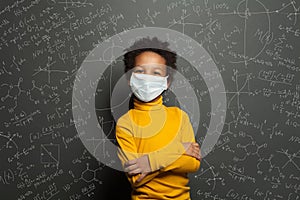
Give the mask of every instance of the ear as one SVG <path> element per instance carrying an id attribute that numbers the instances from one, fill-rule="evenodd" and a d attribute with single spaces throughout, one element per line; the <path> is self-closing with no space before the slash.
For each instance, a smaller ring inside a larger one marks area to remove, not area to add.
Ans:
<path id="1" fill-rule="evenodd" d="M 169 87 L 171 83 L 172 82 L 168 80 L 167 84 L 167 88 L 169 88 Z"/>

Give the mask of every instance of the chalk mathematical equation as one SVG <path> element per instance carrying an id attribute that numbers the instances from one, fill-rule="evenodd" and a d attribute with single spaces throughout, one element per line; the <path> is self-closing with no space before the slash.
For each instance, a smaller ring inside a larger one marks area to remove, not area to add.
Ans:
<path id="1" fill-rule="evenodd" d="M 127 48 L 114 45 L 107 49 L 105 55 L 94 55 L 96 61 L 113 62 L 99 78 L 96 82 L 90 80 L 85 71 L 77 72 L 87 56 L 102 42 L 112 36 L 132 29 L 146 27 L 163 27 L 178 31 L 194 39 L 208 52 L 220 73 L 211 72 L 200 75 L 197 70 L 205 66 L 207 62 L 202 55 L 197 55 L 195 60 L 186 60 L 181 57 L 177 60 L 178 70 L 185 78 L 186 82 L 177 80 L 172 83 L 172 87 L 195 92 L 197 100 L 187 96 L 174 96 L 171 91 L 164 94 L 164 104 L 180 106 L 178 102 L 182 99 L 190 102 L 191 107 L 181 107 L 189 114 L 193 127 L 199 124 L 195 139 L 201 144 L 204 140 L 210 119 L 216 112 L 210 110 L 210 93 L 218 90 L 220 84 L 214 84 L 207 88 L 206 80 L 214 81 L 222 76 L 226 91 L 226 118 L 222 119 L 224 124 L 220 138 L 208 156 L 204 158 L 199 171 L 190 175 L 191 199 L 238 200 L 276 200 L 300 200 L 300 139 L 299 135 L 300 125 L 300 45 L 300 3 L 294 0 L 278 1 L 256 1 L 242 0 L 228 1 L 207 0 L 143 1 L 129 0 L 120 2 L 116 1 L 101 1 L 81 0 L 75 1 L 53 0 L 44 1 L 36 0 L 28 1 L 18 0 L 1 3 L 0 12 L 0 95 L 0 159 L 0 190 L 5 199 L 33 200 L 67 199 L 73 200 L 86 199 L 129 199 L 130 188 L 124 174 L 100 163 L 82 145 L 80 137 L 89 133 L 76 131 L 75 125 L 83 128 L 91 118 L 92 113 L 86 113 L 85 117 L 74 119 L 72 115 L 72 109 L 80 109 L 84 112 L 83 105 L 93 103 L 92 98 L 96 98 L 95 108 L 99 124 L 106 136 L 94 137 L 88 140 L 95 150 L 112 163 L 118 162 L 106 147 L 108 142 L 116 143 L 114 136 L 115 121 L 112 116 L 110 98 L 117 82 L 123 72 L 122 58 L 117 56 L 116 52 Z M 92 88 L 97 88 L 95 94 L 88 97 L 86 101 L 72 105 L 72 90 L 77 87 L 74 83 L 76 73 L 86 84 L 86 90 L 78 91 L 85 97 Z M 179 39 L 167 41 L 177 47 L 179 55 L 193 55 L 197 53 L 188 42 Z M 196 121 L 193 112 L 196 105 L 200 105 L 200 121 Z"/>

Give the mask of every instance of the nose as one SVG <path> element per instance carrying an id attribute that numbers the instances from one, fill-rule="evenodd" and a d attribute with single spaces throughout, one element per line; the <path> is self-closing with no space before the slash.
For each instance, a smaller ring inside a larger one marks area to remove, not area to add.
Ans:
<path id="1" fill-rule="evenodd" d="M 145 67 L 145 74 L 152 75 L 151 71 L 151 67 Z"/>

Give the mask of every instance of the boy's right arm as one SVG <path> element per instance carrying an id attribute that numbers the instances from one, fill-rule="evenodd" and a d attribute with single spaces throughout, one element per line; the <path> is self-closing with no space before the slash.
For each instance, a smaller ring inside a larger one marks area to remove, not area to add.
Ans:
<path id="1" fill-rule="evenodd" d="M 137 153 L 137 149 L 135 144 L 134 139 L 130 130 L 130 125 L 128 121 L 122 119 L 118 121 L 116 128 L 116 138 L 118 143 L 120 147 L 118 150 L 118 156 L 123 166 L 130 160 L 133 160 L 141 156 Z M 160 173 L 162 172 L 158 171 L 153 171 L 155 172 L 148 173 L 144 178 L 139 181 L 136 181 L 143 175 L 141 174 L 129 175 L 127 172 L 126 175 L 129 181 L 133 187 L 138 187 L 146 183 L 151 180 Z"/>

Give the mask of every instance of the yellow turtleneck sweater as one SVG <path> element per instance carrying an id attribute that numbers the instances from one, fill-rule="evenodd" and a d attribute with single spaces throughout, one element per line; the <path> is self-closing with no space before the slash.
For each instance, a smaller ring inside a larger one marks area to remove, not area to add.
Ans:
<path id="1" fill-rule="evenodd" d="M 136 182 L 140 175 L 130 176 L 126 174 L 132 186 L 132 200 L 147 199 L 167 199 L 186 200 L 190 199 L 190 189 L 187 185 L 189 180 L 186 173 L 198 171 L 201 162 L 195 158 L 184 154 L 185 150 L 182 142 L 195 142 L 193 130 L 187 114 L 177 107 L 167 107 L 162 104 L 162 95 L 150 102 L 144 102 L 134 99 L 134 109 L 131 109 L 118 120 L 116 128 L 116 137 L 120 147 L 118 155 L 123 165 L 126 161 L 141 157 L 143 155 L 147 153 L 152 171 L 140 182 Z"/>

